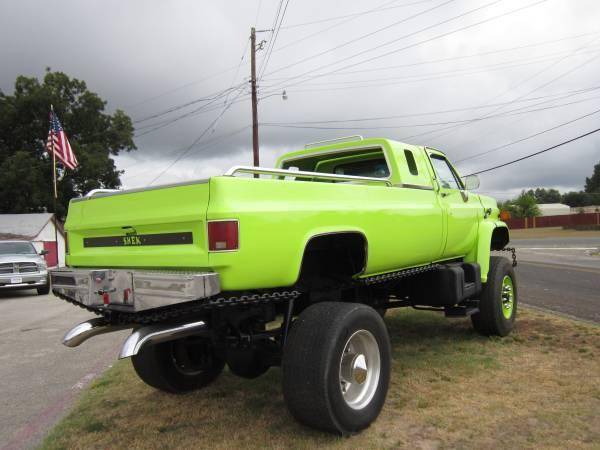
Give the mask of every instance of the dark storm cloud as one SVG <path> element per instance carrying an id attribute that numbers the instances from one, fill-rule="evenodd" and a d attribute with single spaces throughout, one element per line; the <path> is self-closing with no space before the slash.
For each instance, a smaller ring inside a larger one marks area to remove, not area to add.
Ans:
<path id="1" fill-rule="evenodd" d="M 499 114 L 522 107 L 541 108 L 573 102 L 569 105 L 529 113 L 476 121 L 439 133 L 422 134 L 443 126 L 422 124 L 480 118 L 495 111 L 490 107 L 433 115 L 421 115 L 387 120 L 322 124 L 329 127 L 357 129 L 326 129 L 261 127 L 261 157 L 265 165 L 272 164 L 282 152 L 300 147 L 306 142 L 346 135 L 384 136 L 443 149 L 456 160 L 516 141 L 584 115 L 600 108 L 600 90 L 530 102 L 520 101 L 599 85 L 600 45 L 599 23 L 600 5 L 596 0 L 549 0 L 523 10 L 420 45 L 411 44 L 538 2 L 534 0 L 504 0 L 486 7 L 492 0 L 401 0 L 370 3 L 355 1 L 316 2 L 291 0 L 283 25 L 300 24 L 382 7 L 381 12 L 281 30 L 261 84 L 260 121 L 264 123 L 291 123 L 407 115 L 515 101 L 499 110 Z M 0 89 L 10 93 L 17 74 L 41 76 L 46 65 L 86 81 L 91 89 L 107 100 L 109 110 L 121 108 L 137 120 L 245 82 L 248 72 L 248 58 L 235 70 L 245 49 L 250 28 L 255 22 L 259 1 L 59 1 L 25 0 L 3 2 L 0 6 L 0 57 Z M 118 167 L 125 169 L 125 186 L 142 186 L 150 182 L 178 157 L 183 158 L 159 179 L 159 183 L 216 174 L 235 164 L 248 164 L 251 160 L 251 137 L 248 129 L 210 145 L 210 141 L 250 125 L 250 110 L 246 87 L 240 90 L 240 102 L 232 105 L 212 127 L 208 127 L 223 110 L 225 97 L 214 102 L 214 110 L 189 116 L 143 136 L 143 132 L 194 109 L 194 105 L 154 119 L 136 123 L 138 151 L 117 158 Z M 503 196 L 524 188 L 540 186 L 580 189 L 600 155 L 600 137 L 593 136 L 529 160 L 482 175 L 482 190 Z M 480 170 L 539 150 L 597 127 L 599 114 L 460 164 L 462 173 Z M 256 27 L 270 28 L 279 2 L 275 0 L 262 0 Z M 318 74 L 352 64 L 341 72 L 306 81 L 297 74 Z M 497 51 L 576 35 L 580 37 L 504 52 Z M 428 29 L 422 29 L 479 7 L 479 11 Z M 208 128 L 204 138 L 184 155 L 184 151 Z M 360 62 L 394 50 L 398 51 L 365 64 Z M 398 42 L 368 51 L 395 38 Z M 365 38 L 361 36 L 390 25 L 385 29 Z M 233 91 L 226 100 L 234 100 L 239 92 Z M 284 88 L 289 96 L 285 102 L 280 94 Z M 324 66 L 348 57 L 338 65 Z M 231 67 L 229 72 L 209 76 Z M 270 39 L 269 32 L 258 36 Z M 397 128 L 370 129 L 377 126 Z"/>

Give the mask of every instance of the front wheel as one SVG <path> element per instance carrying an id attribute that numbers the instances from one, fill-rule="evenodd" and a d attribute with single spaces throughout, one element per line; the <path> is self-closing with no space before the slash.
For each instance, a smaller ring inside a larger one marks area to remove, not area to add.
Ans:
<path id="1" fill-rule="evenodd" d="M 472 322 L 474 327 L 479 333 L 487 336 L 491 335 L 506 336 L 513 330 L 517 311 L 517 285 L 514 270 L 510 262 L 504 257 L 491 256 L 490 261 L 490 265 L 487 282 L 484 286 L 480 297 L 479 306 L 479 312 L 471 316 Z"/>
<path id="2" fill-rule="evenodd" d="M 139 377 L 147 384 L 157 389 L 172 393 L 179 394 L 199 389 L 213 382 L 223 370 L 225 364 L 224 360 L 215 354 L 215 349 L 207 339 L 191 337 L 152 345 L 144 346 L 138 354 L 132 357 L 132 364 Z"/>
<path id="3" fill-rule="evenodd" d="M 384 404 L 389 384 L 391 357 L 390 343 L 386 327 L 380 315 L 372 308 L 365 305 L 353 303 L 323 302 L 311 306 L 302 312 L 293 325 L 285 345 L 282 364 L 283 372 L 283 394 L 289 410 L 296 419 L 309 426 L 344 435 L 357 432 L 369 426 L 378 416 Z"/>

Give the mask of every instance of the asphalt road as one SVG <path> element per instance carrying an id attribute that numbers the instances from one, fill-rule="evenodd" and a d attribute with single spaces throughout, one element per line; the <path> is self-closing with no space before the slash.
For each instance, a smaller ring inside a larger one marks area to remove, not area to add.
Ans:
<path id="1" fill-rule="evenodd" d="M 600 324 L 600 237 L 565 237 L 563 238 L 521 239 L 512 241 L 511 245 L 516 247 L 519 262 L 516 270 L 518 278 L 519 298 L 522 303 L 568 315 Z"/>
<path id="2" fill-rule="evenodd" d="M 126 331 L 93 338 L 80 347 L 72 349 L 63 346 L 60 342 L 65 332 L 74 325 L 91 317 L 88 313 L 50 295 L 38 296 L 35 291 L 19 291 L 10 293 L 0 291 L 0 450 L 30 448 L 38 444 L 46 433 L 68 410 L 80 390 L 115 361 L 118 354 L 119 346 L 127 335 Z"/>
<path id="3" fill-rule="evenodd" d="M 80 390 L 116 360 L 119 348 L 129 331 L 97 336 L 74 350 L 60 345 L 63 334 L 74 325 L 91 317 L 89 313 L 51 296 L 37 296 L 34 291 L 22 291 L 15 293 L 0 293 L 0 381 L 1 385 L 0 432 L 0 450 L 30 448 L 38 444 L 49 429 L 66 413 Z M 600 255 L 595 254 L 600 248 L 600 238 L 517 239 L 510 244 L 517 247 L 519 263 L 517 268 L 519 295 L 521 303 L 600 323 Z"/>

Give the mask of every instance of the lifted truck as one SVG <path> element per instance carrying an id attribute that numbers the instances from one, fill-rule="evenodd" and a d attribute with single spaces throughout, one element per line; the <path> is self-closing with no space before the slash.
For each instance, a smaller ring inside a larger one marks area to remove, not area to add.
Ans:
<path id="1" fill-rule="evenodd" d="M 71 201 L 65 228 L 68 234 L 67 267 L 51 271 L 53 293 L 100 316 L 78 325 L 65 335 L 64 344 L 73 348 L 92 336 L 126 328 L 134 329 L 122 347 L 120 358 L 130 357 L 139 377 L 152 387 L 177 394 L 202 388 L 217 378 L 226 364 L 235 375 L 254 379 L 273 366 L 282 366 L 284 399 L 294 417 L 310 426 L 342 434 L 358 432 L 376 419 L 384 403 L 390 377 L 390 343 L 383 316 L 388 308 L 409 307 L 438 310 L 451 317 L 469 315 L 476 330 L 485 335 L 507 335 L 513 327 L 517 308 L 517 289 L 513 267 L 507 259 L 490 255 L 491 250 L 503 250 L 510 239 L 507 226 L 499 220 L 495 199 L 468 192 L 479 185 L 476 177 L 461 178 L 441 151 L 377 138 L 354 138 L 308 146 L 279 158 L 277 169 L 234 167 L 223 176 L 172 185 L 112 192 L 97 191 Z"/>

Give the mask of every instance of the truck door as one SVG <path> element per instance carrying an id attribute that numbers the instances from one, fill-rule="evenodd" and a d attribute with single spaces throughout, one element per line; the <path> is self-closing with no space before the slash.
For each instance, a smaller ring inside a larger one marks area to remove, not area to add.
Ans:
<path id="1" fill-rule="evenodd" d="M 482 207 L 477 197 L 471 195 L 465 190 L 461 180 L 446 158 L 443 154 L 429 153 L 439 187 L 438 194 L 442 207 L 445 212 L 446 234 L 446 240 L 442 256 L 444 258 L 460 257 L 465 255 L 474 247 L 477 236 L 479 216 L 482 212 Z"/>

